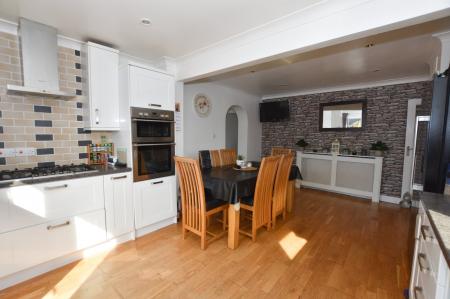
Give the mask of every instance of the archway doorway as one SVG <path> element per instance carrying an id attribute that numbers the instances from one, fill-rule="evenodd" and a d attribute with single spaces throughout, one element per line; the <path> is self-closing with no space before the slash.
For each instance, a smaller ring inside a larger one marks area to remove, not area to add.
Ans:
<path id="1" fill-rule="evenodd" d="M 237 150 L 238 155 L 242 155 L 244 159 L 247 158 L 248 150 L 248 117 L 247 113 L 245 109 L 238 105 L 233 105 L 229 107 L 225 116 L 225 144 L 226 148 L 233 148 Z"/>
<path id="2" fill-rule="evenodd" d="M 231 149 L 235 149 L 237 153 L 238 151 L 238 147 L 239 139 L 238 141 L 239 131 L 239 121 L 236 112 L 233 107 L 230 107 L 227 112 L 226 117 L 226 129 L 225 144 L 226 148 Z"/>

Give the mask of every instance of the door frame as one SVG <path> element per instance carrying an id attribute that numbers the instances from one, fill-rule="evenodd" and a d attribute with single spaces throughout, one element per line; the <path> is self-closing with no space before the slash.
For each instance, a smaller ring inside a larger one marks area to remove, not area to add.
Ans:
<path id="1" fill-rule="evenodd" d="M 412 192 L 412 178 L 414 162 L 415 144 L 416 118 L 417 106 L 422 104 L 422 98 L 415 98 L 408 100 L 407 121 L 406 131 L 405 135 L 404 156 L 401 197 L 401 199 L 406 192 Z"/>

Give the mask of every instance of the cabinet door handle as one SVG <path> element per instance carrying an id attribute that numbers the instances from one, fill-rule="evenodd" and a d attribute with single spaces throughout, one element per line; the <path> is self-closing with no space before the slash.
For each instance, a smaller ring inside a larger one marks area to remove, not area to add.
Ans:
<path id="1" fill-rule="evenodd" d="M 429 231 L 430 231 L 430 227 L 426 225 L 422 225 L 421 228 L 421 233 L 424 240 L 431 239 L 432 241 L 433 237 L 433 236 L 429 234 L 426 233 Z"/>
<path id="2" fill-rule="evenodd" d="M 417 286 L 415 287 L 414 288 L 414 295 L 415 299 L 419 299 L 420 297 L 420 299 L 424 298 L 423 295 L 423 291 L 422 287 Z M 420 296 L 418 295 L 419 293 L 420 295 Z"/>
<path id="3" fill-rule="evenodd" d="M 160 184 L 164 182 L 163 180 L 159 181 L 153 182 L 151 184 L 155 185 L 156 184 Z"/>
<path id="4" fill-rule="evenodd" d="M 149 106 L 154 107 L 162 107 L 162 105 L 158 104 L 151 104 L 150 102 Z"/>
<path id="5" fill-rule="evenodd" d="M 112 177 L 111 176 L 111 180 L 115 180 L 128 178 L 127 177 L 127 175 L 122 175 L 124 176 Z"/>
<path id="6" fill-rule="evenodd" d="M 47 226 L 47 230 L 52 230 L 66 226 L 70 225 L 71 222 L 70 221 L 66 221 L 66 222 L 59 224 L 55 225 L 51 225 Z"/>
<path id="7" fill-rule="evenodd" d="M 98 126 L 99 122 L 99 110 L 97 107 L 95 110 L 95 122 Z"/>
<path id="8" fill-rule="evenodd" d="M 57 189 L 66 188 L 68 187 L 68 184 L 62 184 L 64 185 L 51 186 L 47 186 L 43 188 L 46 190 L 53 190 Z"/>
<path id="9" fill-rule="evenodd" d="M 418 256 L 418 263 L 419 267 L 422 272 L 426 272 L 430 270 L 430 268 L 427 261 L 426 255 L 423 253 L 419 253 Z M 426 265 L 422 264 L 422 261 L 425 261 L 426 263 Z"/>

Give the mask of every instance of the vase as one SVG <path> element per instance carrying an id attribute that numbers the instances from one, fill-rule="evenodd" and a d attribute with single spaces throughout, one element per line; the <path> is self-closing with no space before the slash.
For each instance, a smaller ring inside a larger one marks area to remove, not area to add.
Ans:
<path id="1" fill-rule="evenodd" d="M 378 157 L 382 157 L 383 155 L 383 151 L 379 150 L 375 150 L 374 152 L 374 156 Z"/>

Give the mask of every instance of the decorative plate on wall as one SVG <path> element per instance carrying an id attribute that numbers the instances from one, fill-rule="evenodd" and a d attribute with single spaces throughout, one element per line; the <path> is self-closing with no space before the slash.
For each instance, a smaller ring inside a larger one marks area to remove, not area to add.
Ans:
<path id="1" fill-rule="evenodd" d="M 211 110 L 211 102 L 208 97 L 204 94 L 197 94 L 194 98 L 194 104 L 195 110 L 200 117 L 207 117 L 209 114 Z"/>

